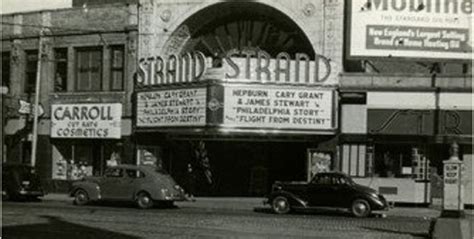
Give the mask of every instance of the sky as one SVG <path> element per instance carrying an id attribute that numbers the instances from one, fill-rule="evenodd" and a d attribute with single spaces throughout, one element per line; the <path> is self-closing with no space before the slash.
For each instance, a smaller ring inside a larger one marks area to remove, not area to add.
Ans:
<path id="1" fill-rule="evenodd" d="M 32 11 L 49 9 L 66 8 L 72 6 L 72 0 L 0 0 L 0 14 L 19 12 Z"/>

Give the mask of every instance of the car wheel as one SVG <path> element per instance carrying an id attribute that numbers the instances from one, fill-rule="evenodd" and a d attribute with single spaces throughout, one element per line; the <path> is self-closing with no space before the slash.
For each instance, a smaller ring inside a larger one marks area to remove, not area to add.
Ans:
<path id="1" fill-rule="evenodd" d="M 74 195 L 74 199 L 73 204 L 81 206 L 87 204 L 89 201 L 89 197 L 86 191 L 80 189 L 76 191 Z"/>
<path id="2" fill-rule="evenodd" d="M 287 198 L 283 196 L 278 196 L 274 198 L 272 202 L 272 208 L 275 213 L 280 214 L 284 214 L 288 213 L 291 209 L 290 204 Z"/>
<path id="3" fill-rule="evenodd" d="M 144 192 L 140 192 L 137 196 L 136 200 L 138 208 L 145 209 L 152 208 L 154 203 L 152 198 L 150 197 L 148 193 Z"/>
<path id="4" fill-rule="evenodd" d="M 362 199 L 358 199 L 354 201 L 353 202 L 351 208 L 351 212 L 355 217 L 359 217 L 359 218 L 363 217 L 367 217 L 370 214 L 371 210 L 370 205 L 366 200 Z"/>

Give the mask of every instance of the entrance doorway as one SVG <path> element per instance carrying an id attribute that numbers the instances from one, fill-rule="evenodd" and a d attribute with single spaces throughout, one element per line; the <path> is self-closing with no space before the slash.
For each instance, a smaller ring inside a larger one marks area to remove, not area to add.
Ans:
<path id="1" fill-rule="evenodd" d="M 260 142 L 238 141 L 205 141 L 204 143 L 211 175 L 211 180 L 208 179 L 204 167 L 196 156 L 196 148 L 192 146 L 198 145 L 198 141 L 189 141 L 175 144 L 172 150 L 172 158 L 173 165 L 171 173 L 176 180 L 186 188 L 189 177 L 193 177 L 195 181 L 192 191 L 197 195 L 202 196 L 262 196 L 269 192 L 272 184 L 276 181 L 305 181 L 307 176 L 307 152 L 308 144 L 299 142 Z M 193 168 L 193 175 L 189 175 L 187 171 L 188 164 L 191 164 Z"/>

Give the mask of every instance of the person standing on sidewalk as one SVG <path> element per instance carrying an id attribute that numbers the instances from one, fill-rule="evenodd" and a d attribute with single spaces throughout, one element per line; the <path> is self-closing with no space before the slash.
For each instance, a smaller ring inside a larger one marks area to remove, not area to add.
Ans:
<path id="1" fill-rule="evenodd" d="M 194 171 L 193 173 L 193 168 L 190 162 L 187 165 L 187 174 L 186 191 L 187 191 L 186 196 L 187 200 L 194 201 L 195 201 L 194 197 L 195 185 L 196 177 Z"/>

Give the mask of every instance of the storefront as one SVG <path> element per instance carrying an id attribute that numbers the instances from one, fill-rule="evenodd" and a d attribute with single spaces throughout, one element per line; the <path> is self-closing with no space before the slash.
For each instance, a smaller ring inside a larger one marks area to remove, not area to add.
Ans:
<path id="1" fill-rule="evenodd" d="M 102 175 L 107 165 L 122 163 L 121 158 L 124 154 L 122 134 L 122 104 L 118 103 L 106 103 L 88 104 L 78 103 L 76 104 L 53 104 L 51 111 L 51 132 L 50 132 L 52 148 L 52 179 L 69 181 L 78 180 L 85 176 Z"/>
<path id="2" fill-rule="evenodd" d="M 139 49 L 142 49 L 138 67 L 135 97 L 135 116 L 134 133 L 137 145 L 137 162 L 141 164 L 154 164 L 167 170 L 188 189 L 189 178 L 197 182 L 192 191 L 201 195 L 241 196 L 262 195 L 268 192 L 272 183 L 277 180 L 306 180 L 318 171 L 332 170 L 332 160 L 336 155 L 334 139 L 337 132 L 337 72 L 339 68 L 340 53 L 332 51 L 326 55 L 314 51 L 325 47 L 313 37 L 322 33 L 322 27 L 305 23 L 319 20 L 323 9 L 317 9 L 313 4 L 306 4 L 307 12 L 301 11 L 295 12 L 301 5 L 290 3 L 275 4 L 271 1 L 255 2 L 224 3 L 200 2 L 181 4 L 165 4 L 161 9 L 168 15 L 159 15 L 154 4 L 143 5 L 140 12 L 150 22 L 138 25 L 143 37 L 139 41 Z M 165 33 L 149 26 L 159 26 L 166 28 L 171 33 Z M 178 13 L 182 15 L 174 22 L 169 20 Z M 148 38 L 144 33 L 160 37 Z"/>
<path id="3" fill-rule="evenodd" d="M 342 131 L 339 148 L 340 156 L 339 169 L 354 177 L 356 182 L 373 187 L 386 196 L 388 200 L 396 202 L 428 204 L 434 202 L 439 203 L 442 197 L 442 185 L 441 181 L 443 161 L 449 158 L 449 150 L 452 143 L 457 141 L 461 146 L 460 158 L 465 162 L 467 175 L 472 172 L 472 137 L 470 133 L 472 129 L 472 112 L 470 104 L 471 93 L 423 91 L 412 92 L 394 91 L 347 92 L 342 93 L 341 110 L 341 127 Z M 465 185 L 473 183 L 469 179 Z"/>

